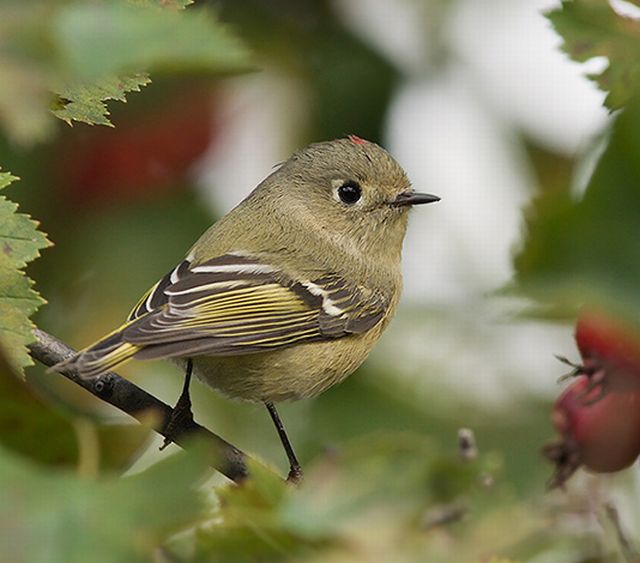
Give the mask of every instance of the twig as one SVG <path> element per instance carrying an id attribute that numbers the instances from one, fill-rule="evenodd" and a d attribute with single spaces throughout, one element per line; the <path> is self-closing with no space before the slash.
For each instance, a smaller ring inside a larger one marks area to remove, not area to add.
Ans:
<path id="1" fill-rule="evenodd" d="M 615 531 L 618 542 L 624 558 L 629 563 L 638 563 L 640 560 L 640 556 L 623 530 L 618 511 L 612 502 L 608 502 L 603 505 L 607 515 Z"/>
<path id="2" fill-rule="evenodd" d="M 171 407 L 126 379 L 113 372 L 108 372 L 91 380 L 82 378 L 73 367 L 69 366 L 59 371 L 63 376 L 84 388 L 92 394 L 142 422 L 148 422 L 150 412 L 158 415 L 154 430 L 166 437 L 166 429 L 173 411 Z M 247 456 L 242 451 L 194 421 L 190 419 L 179 426 L 172 428 L 171 439 L 177 444 L 184 447 L 189 445 L 189 440 L 196 436 L 209 445 L 213 454 L 212 466 L 233 481 L 240 482 L 248 476 L 246 460 Z M 39 329 L 35 329 L 34 334 L 37 340 L 29 346 L 31 356 L 45 366 L 50 367 L 71 357 L 76 352 L 64 343 L 51 335 Z"/>
<path id="3" fill-rule="evenodd" d="M 474 461 L 478 456 L 478 451 L 474 432 L 468 428 L 460 428 L 458 431 L 458 449 L 460 460 L 467 462 Z"/>
<path id="4" fill-rule="evenodd" d="M 452 503 L 431 510 L 425 515 L 423 527 L 425 531 L 430 531 L 436 528 L 449 525 L 463 519 L 466 515 L 468 511 L 465 507 Z"/>

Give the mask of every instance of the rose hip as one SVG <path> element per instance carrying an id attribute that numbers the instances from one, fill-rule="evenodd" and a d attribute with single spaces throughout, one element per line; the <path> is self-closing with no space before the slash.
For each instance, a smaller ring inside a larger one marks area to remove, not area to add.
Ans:
<path id="1" fill-rule="evenodd" d="M 640 334 L 637 329 L 602 312 L 589 311 L 581 315 L 576 326 L 576 342 L 582 357 L 582 365 L 576 368 L 577 376 L 558 398 L 554 404 L 552 420 L 559 437 L 556 441 L 545 446 L 542 453 L 556 464 L 556 471 L 550 482 L 551 487 L 560 486 L 581 466 L 598 473 L 618 471 L 631 465 L 640 454 Z"/>

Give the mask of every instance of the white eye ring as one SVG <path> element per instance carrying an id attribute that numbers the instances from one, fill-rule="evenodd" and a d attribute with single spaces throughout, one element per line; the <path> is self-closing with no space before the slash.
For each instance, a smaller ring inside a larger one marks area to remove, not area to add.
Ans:
<path id="1" fill-rule="evenodd" d="M 331 183 L 334 187 L 334 196 L 336 200 L 345 205 L 352 206 L 362 201 L 362 190 L 360 185 L 357 181 L 351 180 L 335 180 Z"/>

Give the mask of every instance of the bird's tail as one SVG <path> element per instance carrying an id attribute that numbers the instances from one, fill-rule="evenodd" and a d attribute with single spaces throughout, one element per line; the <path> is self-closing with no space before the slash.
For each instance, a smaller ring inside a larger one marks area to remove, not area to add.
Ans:
<path id="1" fill-rule="evenodd" d="M 88 379 L 94 378 L 111 369 L 128 361 L 139 351 L 141 347 L 125 341 L 123 337 L 124 328 L 128 325 L 124 325 L 88 347 L 80 351 L 70 358 L 51 367 L 48 371 L 59 371 L 73 367 L 81 377 Z"/>

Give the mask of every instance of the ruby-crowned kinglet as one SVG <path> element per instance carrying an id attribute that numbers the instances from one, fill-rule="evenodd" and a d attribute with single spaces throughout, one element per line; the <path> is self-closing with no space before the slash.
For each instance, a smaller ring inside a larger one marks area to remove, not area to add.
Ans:
<path id="1" fill-rule="evenodd" d="M 272 403 L 313 396 L 344 379 L 364 361 L 396 310 L 401 288 L 401 252 L 410 207 L 439 200 L 436 196 L 414 192 L 401 166 L 379 145 L 354 137 L 310 145 L 294 155 L 258 185 L 247 198 L 203 234 L 182 262 L 145 293 L 124 325 L 69 360 L 83 377 L 94 377 L 130 359 L 173 358 L 188 366 L 184 394 L 187 398 L 191 369 L 204 382 L 229 397 L 265 402 L 278 429 L 292 466 L 292 477 L 299 475 L 299 467 Z"/>

